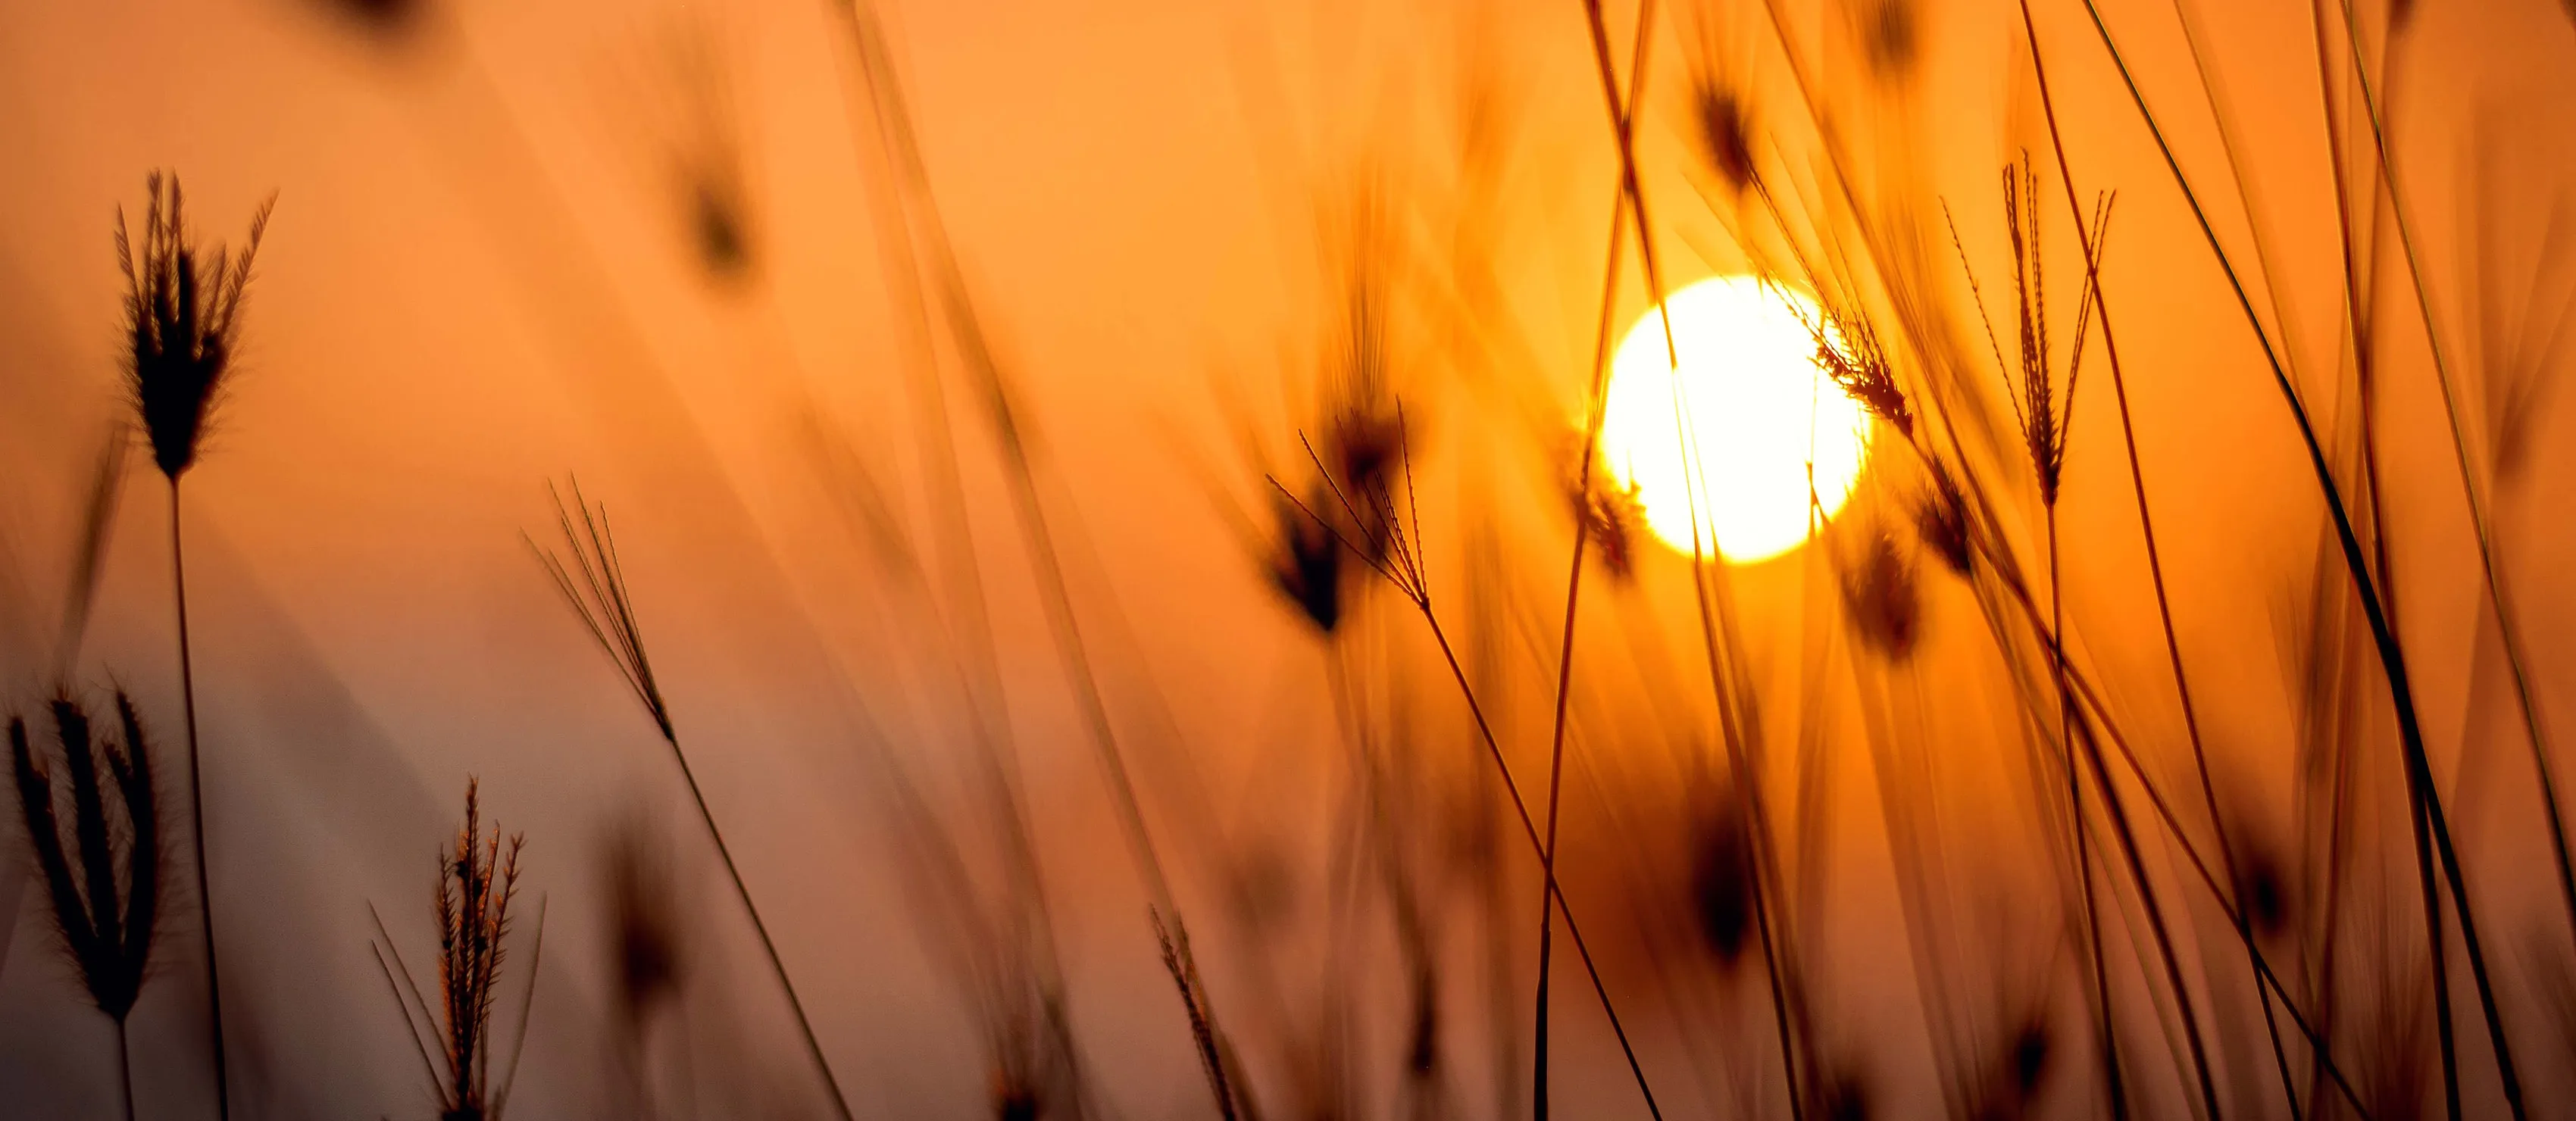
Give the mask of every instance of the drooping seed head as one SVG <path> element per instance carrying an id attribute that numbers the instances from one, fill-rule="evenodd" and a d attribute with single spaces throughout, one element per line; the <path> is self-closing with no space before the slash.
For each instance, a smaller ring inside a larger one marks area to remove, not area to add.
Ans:
<path id="1" fill-rule="evenodd" d="M 1837 386 L 1868 412 L 1911 438 L 1914 418 L 1908 400 L 1896 381 L 1892 367 L 1874 329 L 1863 315 L 1827 309 L 1822 323 L 1810 325 L 1816 340 L 1815 362 Z"/>

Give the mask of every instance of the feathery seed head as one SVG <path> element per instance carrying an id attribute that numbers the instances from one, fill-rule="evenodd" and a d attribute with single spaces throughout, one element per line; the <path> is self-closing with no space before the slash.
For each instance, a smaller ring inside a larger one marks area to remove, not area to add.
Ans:
<path id="1" fill-rule="evenodd" d="M 2054 1048 L 2051 1026 L 2044 1012 L 2034 1010 L 2021 1019 L 2002 1043 L 2000 1050 L 1980 1060 L 1974 1069 L 1969 1116 L 1978 1121 L 2017 1121 L 2032 1115 L 2051 1066 Z"/>
<path id="2" fill-rule="evenodd" d="M 497 1005 L 525 837 L 513 833 L 505 842 L 497 824 L 486 833 L 480 817 L 478 783 L 469 777 L 463 826 L 439 854 L 432 904 L 440 944 L 433 994 L 423 994 L 378 919 L 380 942 L 373 949 L 431 1078 L 442 1121 L 497 1121 L 505 1106 L 516 1061 L 496 1089 L 492 1080 L 492 1015 Z M 541 908 L 537 947 L 541 954 L 543 917 Z M 523 1004 L 520 1043 L 524 1043 L 525 1009 Z"/>
<path id="3" fill-rule="evenodd" d="M 1815 362 L 1838 387 L 1872 414 L 1910 438 L 1914 420 L 1909 403 L 1895 379 L 1891 365 L 1874 329 L 1865 317 L 1827 307 L 1822 322 L 1808 325 L 1816 341 Z"/>
<path id="4" fill-rule="evenodd" d="M 1387 322 L 1383 284 L 1373 264 L 1363 262 L 1348 280 L 1346 315 L 1340 355 L 1328 381 L 1332 395 L 1326 404 L 1323 465 L 1333 486 L 1354 505 L 1358 522 L 1357 536 L 1372 561 L 1384 561 L 1393 525 L 1382 506 L 1391 493 L 1391 474 L 1406 452 L 1406 428 L 1388 387 Z"/>
<path id="5" fill-rule="evenodd" d="M 666 741 L 674 739 L 675 730 L 642 641 L 634 606 L 624 579 L 604 506 L 588 505 L 575 479 L 570 486 L 582 516 L 576 524 L 559 491 L 549 484 L 570 562 L 523 535 L 568 605 L 573 608 L 600 649 L 609 656 Z"/>
<path id="6" fill-rule="evenodd" d="M 11 759 L 31 851 L 48 887 L 54 925 L 96 1008 L 120 1023 L 129 1015 L 144 982 L 158 925 L 161 861 L 158 820 L 148 742 L 129 699 L 119 692 L 116 705 L 125 743 L 93 738 L 90 718 L 75 700 L 59 696 L 50 707 L 72 808 L 72 840 L 68 851 L 61 832 L 50 771 L 30 743 L 23 720 L 12 717 L 9 728 Z"/>
<path id="7" fill-rule="evenodd" d="M 1722 965 L 1731 967 L 1740 960 L 1751 932 L 1756 889 L 1749 823 L 1732 794 L 1721 794 L 1714 809 L 1700 825 L 1694 844 L 1691 890 L 1693 912 L 1702 937 Z"/>
<path id="8" fill-rule="evenodd" d="M 1342 609 L 1342 541 L 1309 511 L 1327 508 L 1322 493 L 1313 493 L 1304 506 L 1277 495 L 1272 503 L 1280 531 L 1279 552 L 1272 558 L 1270 576 L 1274 588 L 1298 607 L 1302 614 L 1323 633 L 1330 634 L 1338 624 Z"/>
<path id="9" fill-rule="evenodd" d="M 1043 1116 L 1043 1101 L 1036 1090 L 998 1073 L 994 1077 L 992 1112 L 997 1121 L 1036 1121 Z"/>
<path id="10" fill-rule="evenodd" d="M 659 119 L 664 151 L 683 229 L 700 272 L 713 284 L 737 289 L 756 275 L 760 261 L 744 152 L 744 138 L 720 38 L 711 29 L 684 23 L 672 29 L 666 39 L 657 91 L 649 91 L 642 108 Z"/>
<path id="11" fill-rule="evenodd" d="M 1757 177 L 1751 137 L 1751 124 L 1746 104 L 1738 92 L 1723 85 L 1705 68 L 1696 69 L 1692 76 L 1690 95 L 1691 116 L 1700 152 L 1728 189 L 1739 192 L 1755 183 Z"/>
<path id="12" fill-rule="evenodd" d="M 2004 379 L 2044 507 L 2055 506 L 2062 481 L 2067 437 L 2090 318 L 2098 302 L 2099 271 L 2112 196 L 2099 198 L 2093 216 L 2072 344 L 2064 365 L 2063 386 L 2058 385 L 2048 336 L 2038 177 L 2025 159 L 2002 169 L 2002 205 L 2011 259 L 2017 350 L 2014 361 L 2007 361 L 1984 311 L 1973 269 L 1967 279 Z M 1959 250 L 1964 269 L 1967 261 L 1963 245 Z M 1957 230 L 1952 226 L 1954 246 L 1958 245 Z"/>
<path id="13" fill-rule="evenodd" d="M 2047 1074 L 2052 1050 L 2049 1026 L 2044 1017 L 2034 1016 L 2023 1024 L 2012 1040 L 2007 1057 L 2007 1069 L 2010 1085 L 2020 1099 L 2025 1100 L 2035 1097 Z"/>
<path id="14" fill-rule="evenodd" d="M 609 836 L 601 874 L 609 898 L 609 948 L 618 1000 L 629 1023 L 641 1023 L 667 1002 L 676 1001 L 686 978 L 689 938 L 668 851 L 662 839 L 639 813 L 622 820 Z"/>
<path id="15" fill-rule="evenodd" d="M 1920 23 L 1913 0 L 1864 0 L 1860 10 L 1861 30 L 1865 57 L 1872 73 L 1885 81 L 1910 76 L 1919 47 Z"/>
<path id="16" fill-rule="evenodd" d="M 1825 1121 L 1869 1121 L 1873 1114 L 1869 1084 L 1857 1070 L 1847 1068 L 1821 1071 L 1810 1092 L 1813 1098 L 1805 1115 Z"/>
<path id="17" fill-rule="evenodd" d="M 1636 485 L 1620 486 L 1596 473 L 1588 493 L 1574 496 L 1577 516 L 1588 523 L 1588 537 L 1596 549 L 1604 568 L 1615 579 L 1625 583 L 1633 579 L 1636 554 L 1636 530 L 1643 516 L 1642 503 Z"/>
<path id="18" fill-rule="evenodd" d="M 328 8 L 358 33 L 374 37 L 381 46 L 395 46 L 406 36 L 420 29 L 433 0 L 316 0 L 320 5 Z"/>
<path id="19" fill-rule="evenodd" d="M 1930 463 L 1930 483 L 1912 506 L 1918 536 L 1954 575 L 1964 577 L 1969 574 L 1972 559 L 1966 503 L 1959 486 L 1947 467 L 1935 460 Z"/>
<path id="20" fill-rule="evenodd" d="M 189 241 L 178 178 L 155 172 L 147 178 L 148 203 L 139 247 L 131 236 L 120 208 L 115 244 L 126 283 L 127 369 L 130 391 L 161 471 L 174 481 L 191 466 L 198 454 L 206 421 L 231 370 L 235 354 L 241 302 L 274 199 L 263 203 L 252 220 L 246 245 L 236 255 L 220 244 L 204 251 Z"/>
<path id="21" fill-rule="evenodd" d="M 1913 651 L 1920 637 L 1921 607 L 1913 564 L 1898 547 L 1892 535 L 1874 532 L 1866 539 L 1859 557 L 1845 567 L 1842 582 L 1847 614 L 1865 644 L 1892 662 L 1904 662 Z"/>
<path id="22" fill-rule="evenodd" d="M 2228 846 L 2234 899 L 2249 929 L 2262 937 L 2279 937 L 2293 928 L 2294 899 L 2288 859 L 2255 823 L 2240 819 L 2227 824 L 2227 832 L 2233 843 Z"/>

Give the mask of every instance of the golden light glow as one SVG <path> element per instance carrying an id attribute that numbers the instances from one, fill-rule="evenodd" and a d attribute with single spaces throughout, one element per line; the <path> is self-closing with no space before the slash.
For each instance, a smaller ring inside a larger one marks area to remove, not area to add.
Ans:
<path id="1" fill-rule="evenodd" d="M 1631 327 L 1614 355 L 1600 439 L 1605 465 L 1619 484 L 1635 488 L 1649 528 L 1666 544 L 1685 554 L 1693 552 L 1694 522 L 1700 547 L 1736 564 L 1768 559 L 1796 548 L 1809 536 L 1809 464 L 1817 502 L 1828 516 L 1838 511 L 1853 489 L 1867 458 L 1871 419 L 1815 364 L 1816 341 L 1807 324 L 1822 322 L 1815 304 L 1803 296 L 1741 275 L 1698 281 L 1667 297 L 1679 377 L 1669 361 L 1660 314 L 1649 313 Z"/>

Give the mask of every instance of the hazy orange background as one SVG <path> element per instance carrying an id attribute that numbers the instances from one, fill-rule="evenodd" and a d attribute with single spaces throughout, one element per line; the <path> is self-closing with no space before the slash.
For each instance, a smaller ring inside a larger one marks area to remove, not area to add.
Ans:
<path id="1" fill-rule="evenodd" d="M 587 1109 L 580 1045 L 600 1001 L 587 847 L 611 811 L 639 796 L 680 810 L 662 750 L 556 600 L 519 534 L 549 532 L 544 482 L 571 472 L 612 511 L 658 664 L 713 801 L 863 1113 L 973 1116 L 984 1081 L 966 1012 L 923 956 L 882 852 L 874 751 L 934 758 L 943 727 L 885 594 L 800 448 L 813 415 L 913 503 L 904 349 L 868 217 L 876 181 L 840 24 L 821 3 L 429 3 L 406 36 L 372 34 L 317 2 L 12 2 L 0 18 L 0 694 L 36 701 L 86 472 L 120 398 L 113 208 L 140 206 L 146 169 L 178 170 L 201 236 L 235 239 L 260 197 L 280 197 L 249 304 L 247 355 L 188 495 L 209 798 L 228 970 L 273 1064 L 318 1074 L 273 1087 L 283 1116 L 403 1115 L 420 1091 L 365 952 L 371 899 L 405 937 L 463 775 L 480 774 L 490 814 L 530 835 L 531 890 L 548 899 L 547 962 L 519 1110 L 543 1118 Z M 1460 108 L 1479 90 L 1501 123 L 1490 253 L 1560 417 L 1578 416 L 1614 165 L 1578 4 L 1063 2 L 890 8 L 939 203 L 1088 539 L 1074 573 L 1091 619 L 1133 635 L 1111 683 L 1164 806 L 1198 788 L 1215 820 L 1294 820 L 1267 759 L 1330 730 L 1318 656 L 1211 506 L 1210 483 L 1247 505 L 1264 500 L 1226 409 L 1255 417 L 1283 468 L 1309 405 L 1329 222 L 1363 168 L 1441 237 L 1461 192 Z M 2249 777 L 2274 774 L 2288 728 L 2271 622 L 2290 602 L 2316 542 L 2318 507 L 2278 395 L 2079 9 L 2051 2 L 2040 19 L 2081 188 L 2121 191 L 2107 274 L 2185 645 Z M 969 442 L 974 510 L 1090 1058 L 1124 1113 L 1195 1116 L 1204 1093 L 1042 631 L 987 449 Z M 2496 207 L 2516 284 L 2576 163 L 2576 32 L 2543 0 L 2423 6 L 2398 133 L 2434 276 L 2458 280 L 2464 207 Z M 2401 597 L 2440 757 L 2458 752 L 2479 585 L 2429 368 L 2410 357 L 2390 375 Z M 2303 6 L 2207 5 L 2221 73 L 2257 162 L 2265 229 L 2298 293 L 2333 270 Z M 2038 133 L 2004 4 L 1933 3 L 1919 96 L 1858 125 L 1915 128 L 1927 169 L 1970 233 L 1993 223 L 1993 169 Z M 713 43 L 742 132 L 758 269 L 730 291 L 693 271 L 664 170 L 675 128 L 658 52 L 675 31 Z M 2086 409 L 2069 469 L 2070 608 L 2106 680 L 2163 680 L 2112 413 Z M 2576 728 L 2567 410 L 2550 394 L 2529 479 L 2498 508 L 2549 720 Z M 103 1059 L 25 908 L 0 977 L 0 1080 L 34 1116 L 105 1109 Z M 160 485 L 133 477 L 80 679 L 134 687 L 161 728 L 176 728 Z M 1659 39 L 1642 141 L 1667 269 L 1680 279 L 1740 266 L 1682 169 L 1680 44 Z M 2219 155 L 2168 4 L 2106 4 L 2194 176 L 2216 190 Z M 753 1072 L 745 1115 L 798 1111 L 803 1080 L 756 962 L 726 954 Z M 1429 454 L 1534 446 L 1437 361 L 1412 399 L 1453 419 Z M 1798 571 L 1789 564 L 1744 575 L 1758 646 L 1795 669 Z M 1572 788 L 1577 836 L 1602 837 L 1623 787 L 1614 696 L 1590 745 L 1604 782 Z M 1615 1059 L 1583 1018 L 1566 1081 L 1612 1117 L 1633 1109 Z M 1531 513 L 1511 557 L 1536 604 L 1561 580 L 1561 527 Z M 1856 934 L 1841 989 L 1910 991 L 1899 947 Z M 198 1014 L 186 984 L 146 992 L 137 1039 L 189 1040 Z M 2292 323 L 2301 362 L 2331 363 L 2335 307 L 2311 298 Z M 146 1113 L 191 1116 L 201 1071 L 146 1082 Z M 1757 14 L 1735 13 L 1779 110 L 1791 97 Z M 1678 565 L 1660 559 L 1634 611 L 1683 610 Z M 2483 134 L 2504 183 L 2465 195 L 2455 170 Z M 1975 621 L 1962 598 L 1936 603 L 1931 625 L 1967 649 Z M 2165 694 L 2113 698 L 2170 740 Z M 1425 490 L 1426 507 L 1473 497 L 1450 469 Z M 709 925 L 746 948 L 727 900 L 710 892 Z M 1428 541 L 1450 567 L 1462 536 L 1442 513 Z M 2511 769 L 2479 796 L 2525 815 Z M 2528 831 L 2471 827 L 2471 845 L 2526 845 Z M 1856 869 L 1855 913 L 1895 913 Z M 2411 338 L 2413 305 L 2392 289 L 2382 314 Z M 1423 688 L 1429 724 L 1456 720 L 1446 694 Z M 2247 222 L 2231 203 L 2216 220 L 2240 248 Z M 1494 482 L 1505 502 L 1545 474 Z"/>

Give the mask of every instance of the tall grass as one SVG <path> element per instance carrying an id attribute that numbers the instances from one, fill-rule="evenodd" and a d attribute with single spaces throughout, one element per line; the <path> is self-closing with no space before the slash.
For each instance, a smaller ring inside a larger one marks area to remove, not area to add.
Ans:
<path id="1" fill-rule="evenodd" d="M 160 928 L 163 850 L 150 747 L 132 702 L 120 692 L 115 700 L 124 742 L 93 736 L 88 712 L 67 696 L 58 696 L 49 706 L 59 753 L 41 758 L 31 745 L 23 719 L 11 717 L 8 734 L 13 776 L 31 852 L 47 884 L 52 928 L 74 965 L 91 1004 L 114 1023 L 123 1111 L 127 1121 L 136 1117 L 128 1020 L 144 985 Z M 71 843 L 65 845 L 51 772 L 58 766 L 70 785 Z"/>
<path id="2" fill-rule="evenodd" d="M 127 373 L 133 406 L 169 489 L 170 539 L 177 645 L 189 767 L 190 812 L 219 1117 L 230 1118 L 230 1097 L 208 852 L 182 535 L 180 482 L 199 457 L 210 417 L 234 368 L 242 302 L 274 199 L 262 204 L 252 219 L 245 245 L 236 253 L 219 244 L 206 251 L 190 240 L 178 177 L 156 172 L 147 179 L 147 204 L 139 243 L 131 236 L 120 209 L 115 247 L 126 284 Z"/>
<path id="3" fill-rule="evenodd" d="M 2414 1116 L 2433 1093 L 2453 1119 L 2479 1102 L 2476 1040 L 2458 1037 L 2453 957 L 2467 965 L 2500 1098 L 2518 1119 L 2544 1104 L 2525 1084 L 2514 985 L 2492 969 L 2480 884 L 2514 868 L 2469 862 L 2445 796 L 2404 639 L 2431 633 L 2438 597 L 2413 594 L 2401 628 L 2384 445 L 2397 344 L 2372 307 L 2384 270 L 2404 269 L 2571 931 L 2576 893 L 2528 623 L 2519 613 L 2495 533 L 2506 448 L 2482 477 L 2462 415 L 2463 349 L 2441 316 L 2420 219 L 2390 126 L 2397 56 L 2421 15 L 2391 7 L 2375 64 L 2367 12 L 2312 0 L 2348 376 L 2300 368 L 2276 235 L 2200 30 L 2176 5 L 2252 255 L 2220 236 L 2206 170 L 2186 167 L 2095 0 L 2081 7 L 2285 403 L 2322 508 L 2325 546 L 2291 625 L 2293 847 L 2275 845 L 2253 784 L 2222 783 L 2216 746 L 2235 737 L 2185 650 L 2178 591 L 2188 585 L 2146 488 L 2166 467 L 2143 455 L 2106 283 L 2113 184 L 2077 183 L 2059 103 L 2074 59 L 2043 47 L 2034 4 L 2011 5 L 2047 156 L 2024 154 L 2002 174 L 2007 286 L 1984 283 L 1947 200 L 1898 132 L 1916 96 L 1927 40 L 1916 0 L 1852 0 L 1821 21 L 1763 0 L 1795 98 L 1767 98 L 1754 60 L 1716 41 L 1716 0 L 1701 12 L 1676 124 L 1726 247 L 1704 255 L 1811 294 L 1817 392 L 1850 396 L 1871 419 L 1887 492 L 1829 512 L 1811 489 L 1796 632 L 1784 656 L 1758 620 L 1772 586 L 1724 561 L 1704 504 L 1719 479 L 1674 379 L 1693 540 L 1668 558 L 1637 533 L 1635 495 L 1606 482 L 1602 397 L 1624 291 L 1659 306 L 1677 267 L 1646 188 L 1654 181 L 1656 0 L 1641 2 L 1624 60 L 1603 0 L 1581 2 L 1615 166 L 1577 437 L 1564 417 L 1531 424 L 1573 542 L 1524 604 L 1499 537 L 1468 505 L 1469 612 L 1434 598 L 1439 490 L 1417 494 L 1415 471 L 1436 470 L 1426 431 L 1406 417 L 1442 389 L 1395 343 L 1400 320 L 1424 305 L 1467 327 L 1421 365 L 1525 363 L 1510 401 L 1545 398 L 1551 371 L 1463 250 L 1458 276 L 1410 253 L 1416 199 L 1376 181 L 1316 336 L 1329 374 L 1324 415 L 1300 438 L 1306 463 L 1268 476 L 1259 517 L 1236 516 L 1253 572 L 1320 654 L 1336 745 L 1317 1025 L 1289 1013 L 1275 974 L 1243 1002 L 1211 982 L 1183 916 L 1191 873 L 1240 855 L 1167 827 L 1111 685 L 1137 658 L 1116 606 L 1083 601 L 1083 483 L 1024 396 L 944 215 L 882 13 L 864 0 L 833 5 L 861 161 L 882 178 L 869 217 L 889 289 L 931 522 L 920 551 L 831 424 L 814 420 L 818 481 L 841 494 L 903 604 L 904 649 L 963 711 L 974 795 L 971 832 L 889 762 L 883 806 L 932 951 L 977 1002 L 1000 1121 L 1115 1114 L 1094 1085 L 1072 1011 L 1084 941 L 1060 941 L 1014 725 L 999 605 L 989 599 L 965 480 L 990 467 L 1027 577 L 1047 671 L 1070 697 L 1067 736 L 1096 763 L 1185 1044 L 1221 1119 L 1465 1113 L 1454 1090 L 1450 935 L 1457 933 L 1436 856 L 1445 828 L 1487 843 L 1510 829 L 1490 796 L 1448 808 L 1407 715 L 1416 674 L 1363 605 L 1369 590 L 1421 623 L 1409 651 L 1452 692 L 1520 827 L 1542 916 L 1530 932 L 1493 853 L 1474 860 L 1481 936 L 1491 965 L 1496 1111 L 1539 1118 L 1578 1108 L 1553 983 L 1559 937 L 1571 944 L 1646 1114 L 1673 1108 L 1683 1084 L 1740 1113 L 1849 1121 L 1900 1111 L 1887 1068 L 1929 1051 L 1939 1105 L 1953 1119 L 2270 1113 L 2274 1078 L 2292 1120 Z M 166 918 L 161 811 L 136 706 L 120 692 L 117 733 L 95 735 L 78 704 L 50 707 L 58 753 L 12 722 L 13 771 L 34 861 L 89 1002 L 117 1025 L 125 1116 L 136 1116 L 126 1025 Z M 153 178 L 138 238 L 120 217 L 129 390 L 169 489 L 181 699 L 218 1109 L 230 1107 L 182 550 L 180 479 L 198 459 L 239 349 L 239 314 L 268 209 L 238 251 L 198 249 L 183 221 L 176 179 Z M 485 827 L 470 779 L 462 830 L 442 848 L 434 985 L 424 987 L 376 920 L 378 964 L 446 1121 L 498 1119 L 509 1102 L 533 1006 L 543 906 L 512 1039 L 502 980 L 515 968 L 519 838 Z M 1604 653 L 1579 640 L 1604 582 L 1628 594 L 1678 573 L 1690 580 L 1700 661 L 1672 686 L 1666 653 L 1631 627 L 1641 718 L 1681 743 L 1678 794 L 1608 813 L 1610 855 L 1598 871 L 1567 859 Z M 530 542 L 551 581 L 666 742 L 838 1116 L 855 1115 L 682 746 L 603 509 L 555 493 L 559 545 Z M 604 939 L 636 1111 L 660 1116 L 648 1029 L 676 1017 L 709 948 L 693 934 L 694 900 L 632 821 L 611 839 Z M 1833 758 L 1847 701 L 1889 846 L 1896 917 L 1925 1033 L 1841 987 L 1855 931 L 1827 897 L 1841 780 Z M 748 221 L 756 179 L 721 99 L 695 86 L 703 165 L 681 168 L 690 262 L 726 296 L 765 276 Z M 2068 579 L 2112 539 L 2085 535 L 2077 512 L 2098 502 L 2124 528 L 2132 505 L 2162 656 L 2151 681 L 2117 676 Z M 112 441 L 93 474 L 54 662 L 67 677 L 101 581 L 127 436 Z M 2067 471 L 2080 377 L 2097 345 L 2122 441 L 2124 500 L 2082 491 Z M 1975 693 L 1933 673 L 2002 692 L 1997 821 L 1968 823 L 1944 786 L 1982 746 L 1951 727 Z M 1545 701 L 1543 791 L 1512 770 L 1510 707 Z M 1277 1028 L 1288 1093 L 1236 1050 L 1231 1030 Z M 2082 275 L 2071 287 L 2047 238 L 2053 174 Z M 2029 859 L 2037 874 L 1975 885 L 1980 860 Z M 1211 942 L 1210 961 L 1284 951 L 1270 941 Z M 1938 208 L 1965 283 L 1964 312 L 1929 215 Z M 1677 916 L 1692 963 L 1669 961 L 1657 922 Z M 1961 896 L 1992 892 L 2012 913 L 1965 917 Z M 1522 989 L 1518 936 L 1534 934 L 1535 970 Z M 1498 653 L 1518 623 L 1525 667 Z M 1789 764 L 1768 746 L 1786 732 L 1800 751 Z"/>
<path id="4" fill-rule="evenodd" d="M 803 1004 L 681 747 L 669 708 L 653 671 L 604 508 L 593 508 L 574 484 L 573 499 L 582 516 L 577 524 L 552 487 L 565 553 L 559 554 L 527 539 L 564 601 L 573 610 L 604 655 L 611 661 L 668 746 L 708 834 L 758 938 L 799 1029 L 809 1059 L 843 1121 L 852 1117 L 846 1098 L 814 1032 Z"/>
<path id="5" fill-rule="evenodd" d="M 378 942 L 370 946 L 434 1089 L 442 1121 L 501 1121 L 518 1071 L 543 943 L 544 914 L 541 904 L 515 1036 L 496 1086 L 493 1077 L 493 1015 L 499 1005 L 525 835 L 512 833 L 505 844 L 497 823 L 486 833 L 481 828 L 477 781 L 468 778 L 463 824 L 441 855 L 433 905 L 439 950 L 434 969 L 436 1003 L 429 1002 L 377 915 Z"/>

